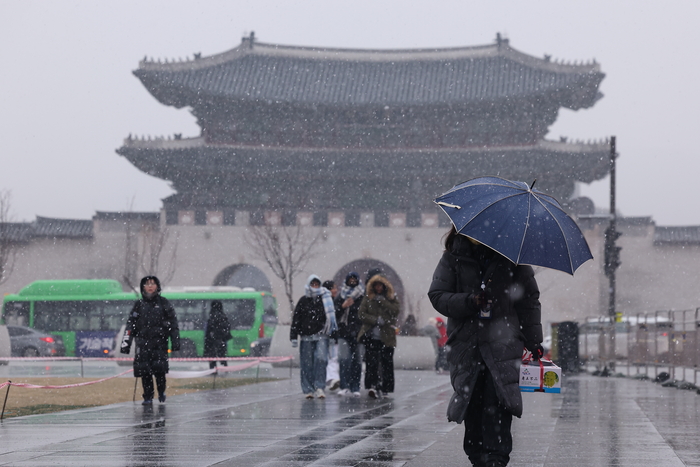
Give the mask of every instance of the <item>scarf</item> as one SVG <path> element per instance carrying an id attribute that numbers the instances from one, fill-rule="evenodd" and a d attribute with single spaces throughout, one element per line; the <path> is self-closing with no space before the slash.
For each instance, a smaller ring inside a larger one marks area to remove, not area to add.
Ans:
<path id="1" fill-rule="evenodd" d="M 341 288 L 340 295 L 341 299 L 346 300 L 344 299 L 351 298 L 356 301 L 364 295 L 365 291 L 363 283 L 359 283 L 355 287 L 351 287 L 345 284 Z"/>
<path id="2" fill-rule="evenodd" d="M 321 296 L 326 316 L 326 322 L 322 333 L 330 336 L 332 332 L 336 331 L 338 328 L 335 315 L 335 308 L 331 294 L 329 290 L 323 287 L 313 288 L 307 284 L 305 287 L 305 295 L 308 297 L 313 298 Z"/>

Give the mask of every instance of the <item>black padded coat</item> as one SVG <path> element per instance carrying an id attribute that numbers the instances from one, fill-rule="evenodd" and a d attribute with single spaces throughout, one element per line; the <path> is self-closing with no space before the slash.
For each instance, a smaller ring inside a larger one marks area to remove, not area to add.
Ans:
<path id="1" fill-rule="evenodd" d="M 479 365 L 482 359 L 493 377 L 500 403 L 517 418 L 522 415 L 522 399 L 519 388 L 519 369 L 525 343 L 542 343 L 541 311 L 539 300 L 539 291 L 531 266 L 516 266 L 506 258 L 484 247 L 472 244 L 466 236 L 456 235 L 450 251 L 445 251 L 434 273 L 428 295 L 434 308 L 448 319 L 449 353 L 450 375 L 455 392 L 448 406 L 448 420 L 462 423 L 479 370 Z M 469 296 L 480 292 L 482 281 L 493 300 L 490 320 L 478 318 L 479 310 Z"/>
<path id="2" fill-rule="evenodd" d="M 135 378 L 157 374 L 164 374 L 169 371 L 168 358 L 168 338 L 170 338 L 173 352 L 180 349 L 179 329 L 174 309 L 167 299 L 156 294 L 153 298 L 149 299 L 144 298 L 136 301 L 127 321 L 122 351 L 127 354 L 134 338 L 136 342 L 136 348 L 133 365 Z"/>

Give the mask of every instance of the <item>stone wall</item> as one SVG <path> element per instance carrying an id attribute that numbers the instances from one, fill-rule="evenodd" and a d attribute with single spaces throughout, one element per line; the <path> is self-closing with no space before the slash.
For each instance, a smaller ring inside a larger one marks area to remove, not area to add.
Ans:
<path id="1" fill-rule="evenodd" d="M 318 254 L 294 280 L 294 300 L 301 296 L 305 279 L 311 272 L 320 275 L 324 280 L 333 278 L 348 263 L 364 259 L 380 261 L 395 271 L 403 287 L 403 313 L 416 312 L 419 326 L 426 324 L 428 318 L 436 315 L 426 295 L 434 269 L 442 252 L 441 239 L 447 229 L 436 227 L 307 227 L 312 232 L 320 232 Z M 688 309 L 700 306 L 700 289 L 697 285 L 700 262 L 700 245 L 653 245 L 654 225 L 650 221 L 646 223 L 618 223 L 623 235 L 618 241 L 622 248 L 622 265 L 618 271 L 617 310 L 627 314 L 672 309 Z M 0 293 L 13 293 L 34 280 L 43 279 L 110 278 L 121 280 L 125 271 L 126 233 L 117 228 L 96 224 L 93 239 L 36 239 L 20 248 L 14 272 L 9 281 L 0 286 Z M 249 226 L 170 225 L 169 249 L 177 243 L 173 278 L 166 285 L 212 285 L 215 279 L 224 269 L 237 264 L 249 264 L 259 269 L 267 276 L 278 299 L 280 322 L 290 322 L 290 312 L 282 281 L 273 275 L 267 264 L 254 256 L 245 240 Z M 608 281 L 603 272 L 603 232 L 607 224 L 602 221 L 581 223 L 595 259 L 584 264 L 573 277 L 561 272 L 535 268 L 540 290 L 544 324 L 568 320 L 583 321 L 586 317 L 606 314 L 608 306 Z M 161 259 L 161 270 L 167 269 L 173 256 L 167 252 Z"/>

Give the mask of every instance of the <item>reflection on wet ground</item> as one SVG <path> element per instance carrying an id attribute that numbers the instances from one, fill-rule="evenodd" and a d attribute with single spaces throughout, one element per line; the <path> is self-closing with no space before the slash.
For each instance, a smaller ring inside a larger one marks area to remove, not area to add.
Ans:
<path id="1" fill-rule="evenodd" d="M 462 427 L 445 422 L 445 408 L 451 392 L 448 377 L 427 372 L 398 371 L 397 392 L 391 399 L 343 398 L 331 394 L 324 400 L 302 398 L 296 372 L 291 380 L 171 397 L 166 405 L 143 406 L 129 403 L 91 409 L 6 420 L 0 426 L 0 465 L 34 466 L 45 465 L 168 466 L 351 466 L 379 467 L 398 466 L 469 465 L 461 449 Z M 515 446 L 510 466 L 675 466 L 700 464 L 698 449 L 700 442 L 700 397 L 693 392 L 660 387 L 652 383 L 621 379 L 605 379 L 586 376 L 566 377 L 563 395 L 524 393 L 525 415 L 513 423 Z M 279 374 L 288 377 L 289 369 Z"/>

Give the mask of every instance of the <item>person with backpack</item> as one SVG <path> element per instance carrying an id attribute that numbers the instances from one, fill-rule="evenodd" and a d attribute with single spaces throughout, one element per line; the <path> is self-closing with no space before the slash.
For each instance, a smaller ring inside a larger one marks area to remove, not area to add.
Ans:
<path id="1" fill-rule="evenodd" d="M 159 279 L 155 276 L 147 276 L 141 279 L 140 288 L 142 298 L 136 301 L 128 318 L 120 349 L 121 354 L 129 354 L 132 343 L 135 338 L 136 346 L 135 356 L 133 361 L 134 377 L 142 378 L 143 396 L 142 405 L 152 405 L 154 396 L 153 378 L 155 377 L 158 393 L 158 400 L 163 404 L 166 400 L 166 375 L 169 371 L 168 356 L 168 339 L 170 339 L 172 352 L 180 349 L 180 340 L 178 323 L 174 308 L 167 299 L 160 295 L 161 287 Z"/>
<path id="2" fill-rule="evenodd" d="M 509 259 L 473 239 L 459 234 L 453 226 L 445 238 L 445 250 L 434 272 L 428 295 L 435 310 L 447 317 L 447 344 L 450 348 L 447 358 L 454 392 L 447 409 L 448 420 L 465 424 L 463 449 L 473 465 L 479 467 L 504 467 L 509 463 L 512 446 L 511 424 L 513 416 L 520 417 L 524 411 L 519 385 L 519 370 L 524 348 L 528 349 L 536 360 L 544 355 L 541 344 L 543 338 L 541 322 L 540 292 L 531 266 L 513 264 Z"/>
<path id="3" fill-rule="evenodd" d="M 319 276 L 312 274 L 307 280 L 305 287 L 305 295 L 298 300 L 293 314 L 290 332 L 290 339 L 293 348 L 299 346 L 301 382 L 302 391 L 307 399 L 320 398 L 325 398 L 326 374 L 329 352 L 329 337 L 337 329 L 334 304 L 330 291 L 323 287 Z"/>

